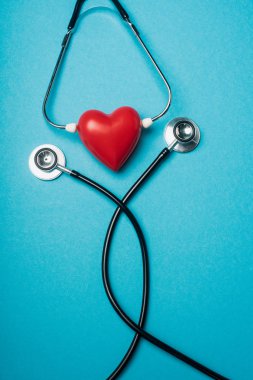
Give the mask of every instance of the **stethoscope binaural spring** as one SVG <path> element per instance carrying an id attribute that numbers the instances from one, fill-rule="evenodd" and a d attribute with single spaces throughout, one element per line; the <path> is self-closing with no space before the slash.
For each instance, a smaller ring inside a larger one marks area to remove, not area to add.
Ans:
<path id="1" fill-rule="evenodd" d="M 148 294 L 148 262 L 146 244 L 142 231 L 137 221 L 132 213 L 125 205 L 127 201 L 164 159 L 172 150 L 184 152 L 193 150 L 198 144 L 200 139 L 200 133 L 196 124 L 191 120 L 184 118 L 177 118 L 168 123 L 165 130 L 165 138 L 168 148 L 165 148 L 132 187 L 125 197 L 122 202 L 113 194 L 106 189 L 90 179 L 73 170 L 66 168 L 64 164 L 63 153 L 55 147 L 51 145 L 40 146 L 33 151 L 29 159 L 29 163 L 30 169 L 34 175 L 41 179 L 50 180 L 59 176 L 59 173 L 66 173 L 80 181 L 85 183 L 97 190 L 117 204 L 118 208 L 115 213 L 108 228 L 103 251 L 103 281 L 107 295 L 112 305 L 118 314 L 129 327 L 134 330 L 136 334 L 130 346 L 128 351 L 116 369 L 108 379 L 114 379 L 118 376 L 129 360 L 138 342 L 140 336 L 172 355 L 196 369 L 214 379 L 221 380 L 228 379 L 194 360 L 158 339 L 144 330 L 143 326 L 147 304 Z M 138 325 L 125 313 L 118 303 L 111 287 L 108 269 L 108 261 L 111 237 L 114 230 L 115 224 L 120 212 L 124 212 L 133 225 L 137 234 L 139 240 L 142 253 L 144 277 L 144 283 L 141 312 L 140 317 Z M 47 172 L 48 178 L 44 177 Z M 41 173 L 37 172 L 41 169 Z M 173 132 L 173 138 L 171 137 Z"/>

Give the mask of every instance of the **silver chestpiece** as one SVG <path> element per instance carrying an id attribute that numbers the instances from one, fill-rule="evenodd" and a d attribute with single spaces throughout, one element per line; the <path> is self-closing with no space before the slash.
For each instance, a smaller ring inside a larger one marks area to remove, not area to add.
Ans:
<path id="1" fill-rule="evenodd" d="M 166 125 L 164 135 L 165 140 L 170 150 L 174 150 L 174 151 L 183 153 L 192 151 L 199 144 L 200 138 L 200 132 L 198 126 L 191 120 L 187 118 L 175 118 Z"/>

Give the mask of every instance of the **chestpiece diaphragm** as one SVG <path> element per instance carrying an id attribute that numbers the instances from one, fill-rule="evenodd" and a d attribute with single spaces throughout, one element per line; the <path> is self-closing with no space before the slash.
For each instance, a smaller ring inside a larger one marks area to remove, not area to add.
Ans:
<path id="1" fill-rule="evenodd" d="M 38 178 L 42 180 L 51 180 L 55 179 L 63 173 L 58 168 L 57 170 L 57 165 L 65 166 L 66 161 L 63 152 L 57 147 L 53 145 L 49 144 L 44 144 L 35 148 L 30 155 L 29 160 L 29 168 L 33 175 Z"/>
<path id="2" fill-rule="evenodd" d="M 198 127 L 195 122 L 190 119 L 183 117 L 180 118 L 176 118 L 172 120 L 166 125 L 164 135 L 165 140 L 168 146 L 173 148 L 172 150 L 183 153 L 193 151 L 199 143 L 200 139 L 200 132 Z"/>

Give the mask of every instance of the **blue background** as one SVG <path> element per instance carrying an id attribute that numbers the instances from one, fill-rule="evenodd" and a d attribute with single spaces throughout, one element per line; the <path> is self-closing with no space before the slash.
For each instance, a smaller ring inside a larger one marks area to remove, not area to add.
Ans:
<path id="1" fill-rule="evenodd" d="M 236 0 L 122 1 L 170 81 L 173 92 L 173 104 L 168 114 L 144 132 L 136 152 L 120 172 L 116 174 L 102 166 L 82 145 L 77 136 L 53 129 L 44 122 L 41 111 L 42 100 L 74 5 L 74 0 L 21 1 L 3 0 L 1 4 L 1 189 L 0 324 L 0 380 L 26 380 L 105 379 L 116 366 L 127 349 L 133 335 L 113 311 L 104 293 L 101 276 L 101 254 L 104 235 L 115 206 L 95 192 L 63 175 L 54 182 L 43 182 L 35 179 L 28 170 L 28 157 L 33 148 L 42 143 L 54 143 L 65 152 L 69 166 L 99 181 L 121 197 L 164 146 L 163 131 L 167 121 L 178 116 L 189 116 L 201 127 L 202 139 L 199 148 L 187 155 L 174 154 L 164 163 L 132 201 L 130 206 L 140 222 L 147 239 L 151 269 L 151 292 L 147 330 L 179 349 L 234 380 L 253 379 L 252 343 L 253 339 L 253 247 L 252 243 L 253 213 L 252 128 L 253 76 L 253 4 L 251 0 Z M 99 8 L 88 12 L 78 26 L 56 89 L 58 94 L 50 104 L 50 113 L 58 122 L 75 122 L 83 111 L 94 107 L 109 113 L 120 105 L 132 105 L 144 118 L 158 114 L 166 100 L 166 91 L 141 50 L 115 11 Z M 141 261 L 137 238 L 127 220 L 122 217 L 114 240 L 110 266 L 114 287 L 121 303 L 132 317 L 137 321 L 141 299 Z M 121 379 L 154 379 L 197 380 L 205 377 L 146 342 L 141 343 L 134 358 Z M 109 1 L 94 1 L 87 2 L 86 10 L 93 5 L 113 7 Z"/>

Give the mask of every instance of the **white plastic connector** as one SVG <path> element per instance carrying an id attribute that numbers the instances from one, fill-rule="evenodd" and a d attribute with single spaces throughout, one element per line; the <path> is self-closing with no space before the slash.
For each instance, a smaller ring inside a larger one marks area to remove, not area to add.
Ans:
<path id="1" fill-rule="evenodd" d="M 70 123 L 65 125 L 67 126 L 65 127 L 66 131 L 70 132 L 71 133 L 75 133 L 77 129 L 77 124 L 75 123 Z"/>
<path id="2" fill-rule="evenodd" d="M 151 118 L 146 118 L 142 120 L 142 124 L 143 128 L 149 128 L 153 123 L 153 122 Z"/>

